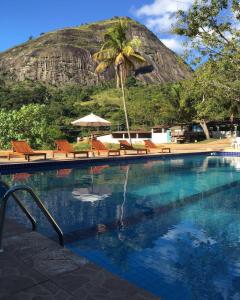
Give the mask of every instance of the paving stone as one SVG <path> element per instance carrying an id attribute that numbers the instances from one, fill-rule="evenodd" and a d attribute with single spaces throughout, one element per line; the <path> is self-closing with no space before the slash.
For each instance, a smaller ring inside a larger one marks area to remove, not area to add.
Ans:
<path id="1" fill-rule="evenodd" d="M 80 265 L 84 265 L 89 262 L 87 259 L 76 255 L 69 250 L 65 248 L 60 247 L 56 242 L 36 232 L 30 232 L 19 236 L 19 235 L 7 238 L 4 241 L 4 250 L 8 253 L 13 254 L 23 260 L 27 260 L 27 259 L 41 255 L 46 252 L 49 253 L 52 251 L 57 251 L 57 252 L 61 251 L 70 259 L 74 262 Z"/>
<path id="2" fill-rule="evenodd" d="M 51 299 L 64 300 L 71 300 L 75 299 L 84 300 L 155 300 L 160 298 L 153 296 L 147 292 L 114 275 L 84 258 L 76 255 L 69 250 L 61 247 L 55 242 L 47 238 L 36 232 L 26 232 L 21 228 L 16 235 L 9 235 L 3 240 L 4 244 L 4 252 L 0 254 L 0 299 L 9 300 L 34 300 L 47 300 Z M 11 230 L 14 230 L 14 224 L 11 224 Z"/>
<path id="3" fill-rule="evenodd" d="M 85 276 L 84 273 L 82 270 L 80 272 L 76 271 L 65 274 L 60 275 L 53 278 L 52 279 L 54 283 L 63 288 L 67 291 L 73 294 L 77 291 L 83 286 L 91 280 L 87 274 Z"/>
<path id="4" fill-rule="evenodd" d="M 16 294 L 11 296 L 12 297 L 8 299 L 10 300 L 73 300 L 82 299 L 80 298 L 76 298 L 66 292 L 60 288 L 50 281 L 48 281 L 43 283 L 24 290 Z M 7 298 L 3 299 L 7 300 Z"/>
<path id="5" fill-rule="evenodd" d="M 113 278 L 106 280 L 106 281 L 103 286 L 105 288 L 110 290 L 115 293 L 119 293 L 124 294 L 131 296 L 131 295 L 136 294 L 136 288 L 132 285 L 127 282 L 122 280 L 118 278 L 114 278 L 113 276 Z"/>
<path id="6" fill-rule="evenodd" d="M 71 257 L 68 257 L 68 250 L 67 252 L 64 248 L 60 248 L 56 250 L 51 250 L 45 249 L 44 251 L 24 260 L 25 264 L 30 268 L 32 268 L 38 271 L 49 278 L 54 276 L 75 270 L 77 270 L 80 266 L 79 264 L 71 259 Z"/>
<path id="7" fill-rule="evenodd" d="M 5 252 L 10 253 L 22 259 L 34 256 L 37 254 L 42 252 L 47 249 L 47 251 L 55 249 L 59 249 L 59 248 L 58 244 L 36 232 L 31 232 L 20 235 L 13 236 L 5 239 L 4 240 L 3 246 Z"/>
<path id="8" fill-rule="evenodd" d="M 30 269 L 25 266 L 21 261 L 17 260 L 14 256 L 8 255 L 4 253 L 0 253 L 0 298 L 9 296 L 13 293 L 17 292 L 30 287 L 46 280 L 46 277 L 41 274 L 35 270 Z"/>
<path id="9" fill-rule="evenodd" d="M 117 300 L 122 299 L 120 300 L 127 299 L 132 300 L 136 299 L 143 300 L 155 300 L 160 298 L 152 296 L 124 280 L 104 270 L 99 267 L 94 267 L 94 273 L 92 269 L 91 271 L 92 266 L 90 263 L 89 269 L 87 265 L 79 269 L 69 273 L 57 276 L 52 279 L 58 286 L 62 288 L 66 291 L 72 294 L 76 297 L 80 297 L 84 300 L 90 299 Z M 148 295 L 148 298 L 145 298 L 145 295 Z"/>
<path id="10" fill-rule="evenodd" d="M 8 219 L 7 218 L 4 225 L 4 229 L 3 236 L 5 238 L 12 236 L 19 235 L 25 233 L 30 232 L 30 229 L 26 228 L 25 226 L 20 224 L 16 225 L 16 222 L 12 220 Z"/>

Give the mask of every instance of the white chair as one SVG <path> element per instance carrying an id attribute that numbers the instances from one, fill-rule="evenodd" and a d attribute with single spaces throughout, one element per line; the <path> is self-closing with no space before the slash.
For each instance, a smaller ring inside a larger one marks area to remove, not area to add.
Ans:
<path id="1" fill-rule="evenodd" d="M 239 149 L 240 147 L 240 137 L 236 137 L 232 142 L 231 146 L 236 149 Z"/>

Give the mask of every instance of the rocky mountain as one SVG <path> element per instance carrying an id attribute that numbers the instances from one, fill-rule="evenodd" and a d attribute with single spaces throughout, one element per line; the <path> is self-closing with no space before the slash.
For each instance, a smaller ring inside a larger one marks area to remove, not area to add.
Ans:
<path id="1" fill-rule="evenodd" d="M 43 34 L 39 37 L 1 53 L 0 54 L 0 74 L 7 76 L 16 81 L 21 81 L 27 79 L 36 80 L 57 85 L 63 85 L 69 83 L 77 83 L 81 85 L 93 85 L 98 83 L 99 81 L 94 71 L 96 66 L 92 59 L 91 55 L 99 49 L 107 28 L 117 22 L 117 18 L 109 20 L 103 21 L 71 28 L 67 28 Z M 146 60 L 146 65 L 136 69 L 135 74 L 136 78 L 146 83 L 174 82 L 191 76 L 191 70 L 174 52 L 169 49 L 150 31 L 143 25 L 129 18 L 129 27 L 128 34 L 130 38 L 137 37 L 143 42 L 140 51 Z M 101 76 L 100 80 L 105 80 L 114 78 L 114 70 L 109 70 Z"/>

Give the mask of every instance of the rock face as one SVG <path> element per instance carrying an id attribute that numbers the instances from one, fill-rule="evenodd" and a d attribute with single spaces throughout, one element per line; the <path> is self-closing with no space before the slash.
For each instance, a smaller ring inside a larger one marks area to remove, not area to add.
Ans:
<path id="1" fill-rule="evenodd" d="M 21 81 L 27 79 L 36 80 L 57 85 L 63 85 L 69 83 L 77 83 L 81 85 L 92 85 L 96 84 L 101 80 L 108 80 L 114 78 L 114 70 L 107 70 L 99 80 L 94 71 L 96 66 L 92 59 L 92 54 L 100 48 L 106 29 L 113 25 L 118 20 L 114 19 L 72 28 L 68 28 L 44 34 L 38 38 L 27 42 L 0 54 L 0 74 L 8 75 L 12 80 Z M 136 78 L 146 83 L 174 82 L 191 76 L 191 70 L 178 56 L 164 45 L 154 34 L 141 24 L 129 19 L 129 28 L 128 32 L 129 38 L 133 37 L 137 37 L 141 40 L 142 44 L 140 52 L 146 60 L 146 65 L 138 68 L 135 73 Z"/>

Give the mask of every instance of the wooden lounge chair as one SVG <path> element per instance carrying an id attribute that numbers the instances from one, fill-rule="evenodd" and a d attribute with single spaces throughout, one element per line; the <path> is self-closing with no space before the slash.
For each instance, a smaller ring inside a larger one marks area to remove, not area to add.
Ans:
<path id="1" fill-rule="evenodd" d="M 13 157 L 13 152 L 11 151 L 0 151 L 0 158 L 5 158 L 9 160 L 10 160 L 11 157 Z"/>
<path id="2" fill-rule="evenodd" d="M 93 153 L 98 152 L 96 153 L 100 156 L 101 153 L 106 153 L 108 157 L 109 156 L 119 156 L 120 154 L 120 150 L 116 150 L 108 149 L 101 141 L 97 140 L 93 140 L 95 139 L 91 140 L 92 147 Z"/>
<path id="3" fill-rule="evenodd" d="M 127 153 L 127 151 L 136 151 L 136 153 L 137 154 L 147 154 L 148 152 L 146 148 L 135 148 L 131 145 L 127 142 L 129 141 L 123 140 L 121 140 L 119 141 L 120 145 L 120 150 L 124 150 L 124 154 L 128 154 Z M 135 154 L 135 153 L 128 153 L 129 154 Z"/>
<path id="4" fill-rule="evenodd" d="M 53 151 L 53 158 L 56 153 L 62 153 L 66 155 L 67 158 L 69 154 L 72 154 L 75 159 L 77 154 L 83 154 L 87 156 L 85 157 L 89 157 L 89 151 L 75 151 L 70 143 L 66 140 L 56 140 L 55 143 L 57 147 L 57 149 Z"/>
<path id="5" fill-rule="evenodd" d="M 165 152 L 170 153 L 171 151 L 172 150 L 168 147 L 159 147 L 159 148 L 150 140 L 144 140 L 145 146 L 150 154 L 150 152 L 151 152 L 155 153 L 153 152 L 158 153 L 163 153 Z"/>
<path id="6" fill-rule="evenodd" d="M 11 156 L 21 156 L 25 157 L 26 160 L 30 161 L 30 157 L 35 156 L 43 156 L 46 161 L 47 152 L 37 152 L 32 149 L 26 141 L 12 141 L 12 148 L 13 152 Z M 10 160 L 10 155 L 9 158 Z"/>

